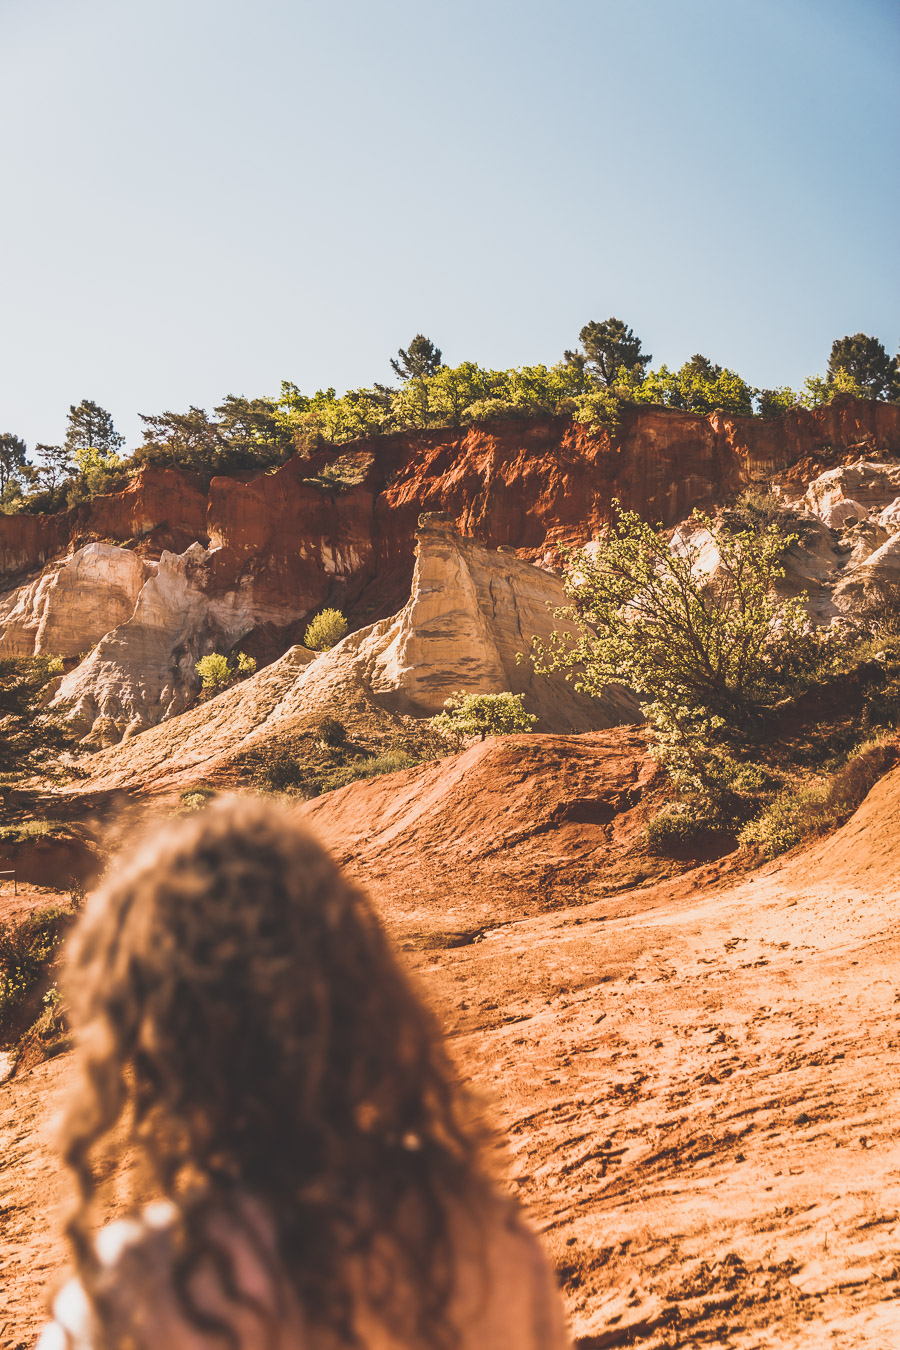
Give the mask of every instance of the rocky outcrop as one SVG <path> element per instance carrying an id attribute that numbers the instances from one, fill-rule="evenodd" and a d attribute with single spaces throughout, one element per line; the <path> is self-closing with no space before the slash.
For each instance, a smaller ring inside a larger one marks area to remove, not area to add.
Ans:
<path id="1" fill-rule="evenodd" d="M 840 529 L 874 516 L 879 524 L 886 527 L 900 522 L 900 464 L 860 460 L 828 470 L 819 475 L 810 483 L 801 504 L 831 528 Z"/>
<path id="2" fill-rule="evenodd" d="M 558 576 L 459 536 L 451 522 L 426 518 L 419 533 L 419 549 L 411 597 L 399 614 L 350 634 L 335 648 L 317 657 L 299 646 L 243 683 L 170 720 L 175 677 L 168 640 L 155 639 L 146 620 L 129 639 L 127 625 L 100 643 L 91 658 L 62 684 L 56 702 L 70 702 L 77 715 L 92 723 L 94 738 L 107 741 L 137 730 L 153 705 L 145 690 L 159 690 L 154 726 L 138 738 L 98 755 L 91 764 L 94 789 L 152 783 L 159 791 L 207 777 L 248 752 L 258 753 L 315 728 L 325 714 L 337 715 L 354 733 L 358 726 L 390 745 L 403 715 L 422 716 L 439 711 L 451 692 L 523 692 L 526 708 L 539 715 L 538 730 L 559 732 L 588 731 L 633 721 L 641 716 L 634 698 L 617 687 L 600 699 L 576 693 L 562 676 L 536 677 L 529 662 L 517 663 L 517 653 L 527 653 L 532 635 L 546 636 L 556 624 L 552 609 L 564 599 Z M 127 667 L 136 673 L 122 680 L 121 648 L 128 640 L 139 657 Z M 190 614 L 192 600 L 170 596 L 161 612 Z M 166 575 L 165 558 L 154 586 L 149 582 L 140 600 Z"/>
<path id="3" fill-rule="evenodd" d="M 103 544 L 91 544 L 47 568 L 37 579 L 0 598 L 0 654 L 13 656 L 52 655 L 71 657 L 86 652 L 109 631 L 130 618 L 144 582 L 154 565 L 146 563 L 133 551 Z"/>
<path id="4" fill-rule="evenodd" d="M 484 616 L 496 604 L 511 622 L 538 632 L 544 587 L 552 604 L 562 599 L 558 584 L 516 569 L 528 563 L 555 564 L 560 545 L 589 543 L 614 515 L 614 500 L 669 524 L 753 481 L 765 481 L 802 455 L 834 459 L 853 445 L 866 451 L 857 464 L 830 470 L 803 508 L 819 517 L 814 576 L 803 575 L 811 550 L 798 553 L 795 586 L 818 586 L 816 602 L 824 618 L 850 557 L 854 565 L 879 552 L 891 536 L 899 489 L 883 456 L 900 442 L 900 407 L 844 398 L 815 413 L 799 410 L 773 422 L 715 414 L 708 418 L 651 407 L 626 406 L 616 435 L 595 434 L 563 417 L 398 435 L 293 460 L 277 471 L 246 480 L 215 478 L 204 495 L 197 480 L 172 470 L 144 468 L 124 492 L 97 498 L 59 517 L 0 517 L 0 562 L 21 567 L 81 542 L 119 540 L 153 564 L 167 539 L 183 550 L 181 564 L 168 549 L 158 577 L 148 579 L 132 616 L 125 616 L 127 587 L 96 652 L 67 678 L 59 695 L 74 708 L 77 721 L 104 741 L 146 728 L 186 707 L 196 691 L 196 656 L 246 637 L 249 651 L 268 661 L 297 640 L 310 613 L 328 602 L 346 610 L 355 629 L 398 613 L 410 594 L 419 513 L 441 515 L 467 537 L 508 552 L 469 566 L 473 543 L 453 548 L 442 561 L 449 609 L 443 614 L 436 586 L 424 581 L 408 633 L 389 628 L 368 639 L 372 697 L 406 699 L 410 707 L 431 710 L 457 687 L 474 684 L 519 688 L 524 675 L 500 626 L 487 641 Z M 4 602 L 10 644 L 24 652 L 30 631 L 35 635 L 83 560 L 59 568 Z M 540 713 L 543 723 L 564 731 L 582 725 L 568 686 Z M 832 535 L 826 521 L 839 517 L 857 532 L 850 542 Z M 74 619 L 66 651 L 84 650 Z M 89 632 L 95 641 L 103 619 L 95 612 Z M 441 642 L 455 655 L 442 669 Z"/>
<path id="5" fill-rule="evenodd" d="M 527 655 L 534 636 L 545 640 L 554 629 L 569 630 L 571 626 L 556 617 L 556 611 L 567 603 L 560 577 L 523 561 L 507 550 L 489 550 L 475 540 L 461 537 L 447 517 L 425 514 L 419 523 L 418 552 L 410 600 L 399 614 L 347 639 L 341 647 L 353 652 L 374 695 L 398 710 L 416 715 L 437 713 L 453 692 L 490 693 L 507 690 L 524 695 L 527 708 L 538 716 L 541 729 L 555 732 L 595 730 L 641 717 L 633 695 L 612 686 L 601 700 L 577 692 L 561 675 L 537 676 Z"/>
<path id="6" fill-rule="evenodd" d="M 216 551 L 211 573 L 218 591 L 244 586 L 264 623 L 286 626 L 326 601 L 342 603 L 362 622 L 396 612 L 409 592 L 417 517 L 427 511 L 450 514 L 462 532 L 493 546 L 507 545 L 531 562 L 554 553 L 557 543 L 582 543 L 610 519 L 614 497 L 645 515 L 673 525 L 697 506 L 721 499 L 745 486 L 802 465 L 806 483 L 830 460 L 851 453 L 866 458 L 900 450 L 900 406 L 841 397 L 815 412 L 799 409 L 771 421 L 715 413 L 708 417 L 650 406 L 625 405 L 616 434 L 596 433 L 557 416 L 479 426 L 404 433 L 319 452 L 252 479 L 214 478 L 206 494 L 196 476 L 171 469 L 144 467 L 121 493 L 98 497 L 58 516 L 0 516 L 0 576 L 32 571 L 75 546 L 95 541 L 129 543 L 152 557 L 208 540 Z"/>
<path id="7" fill-rule="evenodd" d="M 132 735 L 183 711 L 200 689 L 195 664 L 199 657 L 214 649 L 228 651 L 239 637 L 254 625 L 253 613 L 240 592 L 229 592 L 221 597 L 211 597 L 204 583 L 209 554 L 197 543 L 180 555 L 165 553 L 140 592 L 129 619 L 106 634 L 83 663 L 64 678 L 54 698 L 54 706 L 66 709 L 69 719 L 93 743 L 109 744 Z"/>
<path id="8" fill-rule="evenodd" d="M 802 459 L 815 464 L 855 449 L 858 456 L 900 451 L 900 406 L 842 398 L 815 412 L 799 409 L 771 421 L 717 414 L 707 417 L 649 406 L 625 406 L 615 435 L 595 434 L 565 418 L 546 418 L 381 437 L 292 462 L 247 484 L 218 477 L 210 486 L 208 527 L 216 552 L 216 583 L 225 588 L 240 578 L 261 608 L 288 622 L 283 599 L 287 594 L 310 604 L 338 603 L 361 623 L 397 611 L 410 589 L 417 521 L 423 511 L 448 515 L 462 532 L 494 547 L 507 546 L 527 561 L 555 561 L 559 544 L 578 544 L 593 537 L 613 516 L 613 500 L 671 526 L 697 506 L 723 500 L 753 482 L 766 482 Z M 341 475 L 328 477 L 338 461 Z"/>
<path id="9" fill-rule="evenodd" d="M 121 492 L 99 495 L 57 515 L 0 515 L 0 578 L 32 572 L 71 550 L 95 541 L 125 543 L 152 557 L 166 549 L 181 552 L 195 541 L 206 542 L 207 495 L 196 475 L 173 469 L 148 466 L 141 469 Z"/>

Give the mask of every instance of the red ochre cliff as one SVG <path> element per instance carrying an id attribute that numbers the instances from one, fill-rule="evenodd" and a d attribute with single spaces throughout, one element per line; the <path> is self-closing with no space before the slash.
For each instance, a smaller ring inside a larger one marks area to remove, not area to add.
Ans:
<path id="1" fill-rule="evenodd" d="M 175 469 L 147 467 L 139 472 L 122 492 L 100 495 L 56 515 L 0 515 L 0 577 L 32 573 L 50 560 L 86 544 L 99 541 L 127 544 L 156 557 L 164 549 L 180 552 L 196 541 L 206 542 L 207 495 L 196 475 Z"/>
<path id="2" fill-rule="evenodd" d="M 900 453 L 900 407 L 841 396 L 816 412 L 798 409 L 772 421 L 715 413 L 708 417 L 651 407 L 625 406 L 616 434 L 593 433 L 565 418 L 546 417 L 465 428 L 404 433 L 323 450 L 250 480 L 215 477 L 205 495 L 196 477 L 171 469 L 143 468 L 123 493 L 99 497 L 59 516 L 0 516 L 0 575 L 24 574 L 72 548 L 99 539 L 130 544 L 153 556 L 165 548 L 179 552 L 195 539 L 210 544 L 202 585 L 217 593 L 239 590 L 270 623 L 287 626 L 325 602 L 342 604 L 359 623 L 395 611 L 406 601 L 413 566 L 416 524 L 422 511 L 439 511 L 451 517 L 462 532 L 535 561 L 554 558 L 556 545 L 584 542 L 611 518 L 614 498 L 649 518 L 671 525 L 691 511 L 804 462 L 834 463 L 836 457 Z M 323 469 L 338 460 L 344 482 L 321 478 Z"/>

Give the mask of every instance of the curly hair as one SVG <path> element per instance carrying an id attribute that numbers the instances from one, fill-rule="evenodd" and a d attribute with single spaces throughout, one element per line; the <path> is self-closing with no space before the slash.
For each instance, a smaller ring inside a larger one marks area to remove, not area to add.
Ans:
<path id="1" fill-rule="evenodd" d="M 115 867 L 91 901 L 69 947 L 68 986 L 84 1074 L 64 1127 L 64 1157 L 78 1180 L 80 1201 L 67 1230 L 77 1269 L 90 1302 L 103 1346 L 120 1343 L 90 1228 L 103 1178 L 135 1149 L 155 1194 L 174 1202 L 178 1222 L 172 1285 L 182 1311 L 194 1326 L 236 1346 L 240 1341 L 228 1321 L 198 1307 L 190 1285 L 200 1270 L 213 1270 L 226 1301 L 244 1302 L 228 1252 L 216 1241 L 216 1215 L 248 1230 L 245 1197 L 259 1204 L 274 1228 L 272 1275 L 309 1320 L 349 1346 L 357 1345 L 353 1311 L 360 1295 L 411 1343 L 443 1350 L 459 1339 L 448 1312 L 454 1281 L 453 1212 L 476 1210 L 487 1192 L 480 1142 L 432 1018 L 411 988 L 366 897 L 344 878 L 323 848 L 280 808 L 258 800 L 233 798 L 162 827 Z"/>

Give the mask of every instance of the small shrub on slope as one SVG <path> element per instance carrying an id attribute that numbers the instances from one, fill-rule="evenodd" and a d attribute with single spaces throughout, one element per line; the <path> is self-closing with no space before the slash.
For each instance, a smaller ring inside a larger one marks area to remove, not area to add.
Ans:
<path id="1" fill-rule="evenodd" d="M 238 651 L 232 664 L 226 656 L 219 653 L 211 653 L 204 656 L 196 662 L 195 668 L 201 679 L 201 686 L 204 691 L 217 693 L 239 678 L 246 678 L 255 673 L 257 666 L 256 659 Z"/>
<path id="2" fill-rule="evenodd" d="M 493 694 L 469 694 L 459 691 L 445 701 L 445 712 L 431 719 L 432 725 L 440 732 L 453 736 L 480 736 L 482 741 L 488 736 L 499 736 L 532 731 L 537 720 L 536 716 L 525 711 L 522 695 L 509 692 Z"/>
<path id="3" fill-rule="evenodd" d="M 304 644 L 308 649 L 321 652 L 334 647 L 348 633 L 348 622 L 340 610 L 329 608 L 321 611 L 309 624 L 304 635 Z"/>
<path id="4" fill-rule="evenodd" d="M 229 680 L 231 676 L 231 670 L 226 656 L 218 653 L 210 653 L 199 659 L 196 664 L 196 669 L 201 681 L 202 688 L 206 690 L 217 690 L 223 687 Z"/>
<path id="5" fill-rule="evenodd" d="M 757 849 L 766 858 L 774 858 L 808 838 L 825 833 L 847 820 L 862 802 L 875 783 L 900 760 L 900 751 L 894 739 L 878 739 L 866 744 L 826 781 L 820 781 L 803 788 L 784 792 L 741 830 L 739 837 L 741 844 Z"/>
<path id="6" fill-rule="evenodd" d="M 7 1043 L 24 1030 L 31 1009 L 41 983 L 46 979 L 57 949 L 74 916 L 72 910 L 56 907 L 37 912 L 20 921 L 0 923 L 0 1044 Z"/>

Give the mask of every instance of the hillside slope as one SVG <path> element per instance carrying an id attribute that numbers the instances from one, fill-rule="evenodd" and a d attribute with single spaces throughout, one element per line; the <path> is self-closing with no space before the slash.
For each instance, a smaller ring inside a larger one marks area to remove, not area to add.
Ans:
<path id="1" fill-rule="evenodd" d="M 699 873 L 598 899 L 616 849 L 600 844 L 602 806 L 627 836 L 630 798 L 645 772 L 638 739 L 621 731 L 583 739 L 596 748 L 618 737 L 619 751 L 573 763 L 567 739 L 542 738 L 545 785 L 595 803 L 592 870 L 574 875 L 568 903 L 558 890 L 548 911 L 532 885 L 538 847 L 561 859 L 575 854 L 571 820 L 555 815 L 538 782 L 517 776 L 523 737 L 481 748 L 398 779 L 355 785 L 304 807 L 301 814 L 336 846 L 343 840 L 349 870 L 372 889 L 380 912 L 447 1030 L 452 1053 L 509 1144 L 504 1165 L 559 1269 L 579 1348 L 634 1344 L 652 1350 L 708 1344 L 727 1350 L 799 1350 L 825 1343 L 851 1350 L 883 1350 L 900 1338 L 900 1145 L 897 1141 L 900 1022 L 896 973 L 900 956 L 900 769 L 882 779 L 844 829 L 809 849 L 737 879 Z M 68 1089 L 70 1066 L 65 1055 L 0 1085 L 0 1261 L 8 1294 L 5 1333 L 12 1345 L 26 1344 L 43 1315 L 43 1299 L 62 1258 L 57 1226 L 67 1190 L 51 1148 L 50 1123 Z M 460 826 L 476 844 L 469 874 L 449 867 L 438 829 L 442 819 L 452 840 L 457 809 L 468 813 Z M 483 885 L 488 840 L 502 843 L 503 884 Z M 517 782 L 519 808 L 535 825 L 530 847 L 516 839 L 516 806 L 508 799 Z M 412 879 L 417 838 L 419 878 L 431 877 L 415 908 Z"/>

